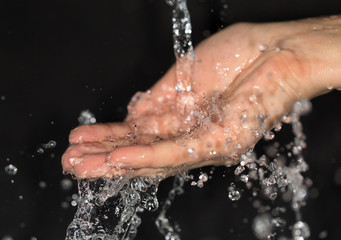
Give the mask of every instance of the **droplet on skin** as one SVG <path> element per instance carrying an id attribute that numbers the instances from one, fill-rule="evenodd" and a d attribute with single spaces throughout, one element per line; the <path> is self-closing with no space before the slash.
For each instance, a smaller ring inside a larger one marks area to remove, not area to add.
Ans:
<path id="1" fill-rule="evenodd" d="M 210 155 L 216 155 L 216 151 L 212 150 L 214 151 L 210 151 L 209 154 Z"/>
<path id="2" fill-rule="evenodd" d="M 258 51 L 265 52 L 267 49 L 267 45 L 263 44 L 260 44 L 258 48 L 260 50 Z"/>
<path id="3" fill-rule="evenodd" d="M 254 103 L 257 104 L 257 97 L 253 94 L 249 94 L 249 100 Z"/>

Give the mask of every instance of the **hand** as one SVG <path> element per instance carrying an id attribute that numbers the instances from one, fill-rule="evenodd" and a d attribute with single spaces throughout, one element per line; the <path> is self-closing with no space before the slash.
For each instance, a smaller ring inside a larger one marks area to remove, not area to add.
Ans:
<path id="1" fill-rule="evenodd" d="M 175 174 L 179 169 L 189 169 L 209 165 L 231 165 L 237 163 L 241 154 L 253 148 L 264 132 L 273 128 L 290 109 L 293 102 L 300 99 L 313 97 L 329 91 L 333 88 L 340 88 L 341 70 L 339 66 L 341 47 L 341 36 L 338 30 L 341 25 L 341 17 L 330 17 L 289 22 L 261 24 L 236 24 L 212 36 L 200 44 L 195 51 L 195 60 L 191 74 L 181 75 L 185 84 L 190 82 L 191 92 L 176 93 L 176 69 L 174 65 L 148 92 L 135 94 L 128 108 L 129 114 L 124 122 L 100 124 L 78 127 L 71 132 L 69 140 L 71 145 L 63 155 L 62 162 L 64 170 L 80 178 L 112 177 L 123 174 L 131 174 L 136 176 L 169 175 Z"/>

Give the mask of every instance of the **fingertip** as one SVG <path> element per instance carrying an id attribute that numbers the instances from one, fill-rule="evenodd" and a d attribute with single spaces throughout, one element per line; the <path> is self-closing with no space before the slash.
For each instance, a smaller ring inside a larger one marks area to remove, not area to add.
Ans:
<path id="1" fill-rule="evenodd" d="M 83 126 L 77 127 L 72 130 L 71 131 L 69 135 L 69 140 L 70 144 L 77 144 L 82 143 L 83 137 L 84 132 L 88 131 L 88 127 L 90 126 L 85 125 Z"/>
<path id="2" fill-rule="evenodd" d="M 66 172 L 70 171 L 73 167 L 71 163 L 69 154 L 68 153 L 64 153 L 61 160 L 63 169 L 63 171 L 67 171 Z"/>

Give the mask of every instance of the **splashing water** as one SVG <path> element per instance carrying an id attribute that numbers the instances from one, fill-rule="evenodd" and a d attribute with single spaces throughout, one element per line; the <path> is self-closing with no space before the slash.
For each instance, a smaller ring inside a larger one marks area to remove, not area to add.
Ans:
<path id="1" fill-rule="evenodd" d="M 66 240 L 82 239 L 86 240 L 123 239 L 132 239 L 136 236 L 138 227 L 141 223 L 140 214 L 145 211 L 155 211 L 159 206 L 157 195 L 158 185 L 162 178 L 136 177 L 126 175 L 114 179 L 78 180 L 79 197 L 73 201 L 78 208 L 74 218 L 67 230 Z M 283 199 L 290 201 L 292 209 L 295 213 L 296 221 L 291 227 L 293 240 L 303 240 L 310 236 L 309 226 L 302 219 L 300 212 L 301 207 L 305 205 L 309 184 L 302 174 L 309 169 L 301 154 L 306 145 L 301 123 L 298 118 L 310 109 L 310 101 L 301 101 L 294 104 L 291 114 L 283 117 L 282 121 L 286 123 L 291 123 L 295 138 L 293 142 L 287 146 L 288 151 L 286 156 L 275 154 L 262 155 L 259 159 L 254 152 L 250 151 L 240 157 L 240 165 L 236 167 L 234 173 L 245 186 L 252 191 L 254 198 L 261 194 L 275 202 L 281 195 Z M 192 28 L 186 0 L 166 0 L 167 3 L 173 7 L 173 15 L 172 19 L 173 27 L 174 52 L 176 59 L 176 78 L 175 89 L 177 93 L 177 107 L 180 114 L 185 117 L 194 116 L 186 111 L 186 106 L 190 106 L 195 100 L 192 94 L 196 83 L 191 79 L 194 62 L 194 52 L 191 38 Z M 279 214 L 285 212 L 285 208 L 264 206 L 255 200 L 254 204 L 260 213 L 253 220 L 252 228 L 255 236 L 259 239 L 272 239 L 279 232 L 284 229 L 287 223 Z M 183 193 L 184 180 L 194 179 L 184 173 L 180 173 L 174 177 L 173 187 L 160 211 L 155 223 L 159 231 L 167 240 L 180 240 L 180 235 L 167 217 L 167 212 L 176 196 Z M 238 201 L 242 196 L 243 191 L 236 183 L 232 183 L 227 187 L 228 191 L 227 197 L 233 201 Z M 96 117 L 88 110 L 84 110 L 78 119 L 80 125 L 96 123 Z M 192 181 L 191 185 L 201 187 L 209 180 L 207 173 L 201 173 L 198 181 Z M 215 100 L 207 99 L 207 105 L 208 111 L 213 111 L 217 108 Z M 268 141 L 273 141 L 275 133 L 271 131 L 264 131 L 263 138 Z M 196 117 L 199 122 L 207 118 L 206 113 L 198 113 Z M 139 93 L 132 98 L 133 103 L 143 96 Z M 193 156 L 197 153 L 191 148 L 187 151 Z M 275 127 L 275 131 L 280 131 L 282 122 Z M 280 146 L 273 144 L 272 149 L 278 150 Z M 128 110 L 134 111 L 132 103 Z M 217 153 L 212 149 L 212 156 Z"/>
<path id="2" fill-rule="evenodd" d="M 287 151 L 283 151 L 280 155 L 280 146 L 276 141 L 271 147 L 271 151 L 275 151 L 276 154 L 263 155 L 257 159 L 256 154 L 252 152 L 242 155 L 240 159 L 240 165 L 236 167 L 234 174 L 244 183 L 249 190 L 255 184 L 262 190 L 258 191 L 254 188 L 253 196 L 256 197 L 261 193 L 263 198 L 265 197 L 274 202 L 280 194 L 283 200 L 291 203 L 291 207 L 295 214 L 296 222 L 293 226 L 292 235 L 294 240 L 303 240 L 310 236 L 309 226 L 302 220 L 300 210 L 306 203 L 308 188 L 311 184 L 309 180 L 304 178 L 302 174 L 308 170 L 308 164 L 303 160 L 302 150 L 306 147 L 305 138 L 302 129 L 302 125 L 299 119 L 301 115 L 307 113 L 311 107 L 311 103 L 306 100 L 296 102 L 293 106 L 291 114 L 282 118 L 287 122 L 291 124 L 294 135 L 294 141 L 286 146 Z M 252 227 L 255 236 L 259 239 L 271 239 L 278 233 L 284 230 L 286 222 L 283 218 L 279 217 L 280 213 L 285 212 L 285 208 L 265 206 L 261 205 L 258 201 L 254 203 L 260 214 L 254 218 Z M 235 184 L 231 183 L 229 189 L 229 198 L 233 201 L 240 199 L 240 193 L 236 191 Z M 264 134 L 264 139 L 268 141 L 274 139 L 274 137 L 268 138 L 268 134 Z"/>
<path id="3" fill-rule="evenodd" d="M 137 215 L 145 210 L 154 211 L 158 208 L 158 201 L 156 197 L 158 183 L 161 180 L 157 178 L 146 178 L 142 177 L 136 178 L 126 176 L 115 179 L 101 179 L 91 182 L 84 180 L 79 180 L 78 185 L 80 197 L 77 210 L 74 219 L 67 229 L 66 240 L 85 239 L 133 239 L 137 232 L 137 228 L 140 224 L 141 220 Z M 177 61 L 177 79 L 176 90 L 179 95 L 192 90 L 190 78 L 194 59 L 194 53 L 191 38 L 192 26 L 191 28 L 190 17 L 185 0 L 168 0 L 167 3 L 173 6 L 173 29 L 174 51 Z M 165 238 L 175 240 L 180 238 L 166 217 L 166 213 L 170 206 L 176 195 L 183 192 L 183 178 L 177 175 L 174 179 L 174 185 L 156 221 L 156 225 Z M 96 122 L 96 117 L 88 110 L 82 111 L 78 119 L 80 125 L 92 124 Z M 184 99 L 180 99 L 178 104 L 180 113 L 184 113 L 183 106 Z M 139 94 L 132 100 L 138 102 Z M 110 214 L 110 209 L 115 209 L 114 213 Z M 188 96 L 182 95 L 182 97 L 188 98 Z"/>
<path id="4" fill-rule="evenodd" d="M 183 184 L 184 186 L 184 177 L 179 174 L 174 177 L 173 188 L 169 193 L 167 198 L 155 222 L 155 223 L 159 230 L 162 235 L 168 240 L 180 240 L 180 237 L 176 230 L 171 224 L 169 220 L 166 216 L 167 211 L 170 207 L 172 203 L 176 196 L 184 193 Z"/>
<path id="5" fill-rule="evenodd" d="M 158 201 L 156 197 L 157 187 L 159 180 L 145 177 L 133 178 L 127 176 L 123 176 L 115 179 L 99 179 L 95 181 L 79 180 L 78 185 L 79 191 L 78 208 L 73 221 L 68 227 L 66 240 L 76 239 L 89 240 L 95 239 L 99 240 L 110 239 L 133 239 L 136 235 L 137 229 L 141 222 L 141 218 L 137 215 L 145 210 L 154 211 L 158 208 Z"/>
<path id="6" fill-rule="evenodd" d="M 89 110 L 83 110 L 80 114 L 79 118 L 78 116 L 79 125 L 85 125 L 92 124 L 96 123 L 96 119 L 93 113 Z"/>

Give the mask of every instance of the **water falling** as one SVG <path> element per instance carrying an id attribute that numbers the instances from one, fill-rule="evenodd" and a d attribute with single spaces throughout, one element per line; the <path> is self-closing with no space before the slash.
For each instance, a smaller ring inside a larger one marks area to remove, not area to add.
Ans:
<path id="1" fill-rule="evenodd" d="M 279 143 L 275 142 L 268 147 L 268 153 L 257 158 L 255 152 L 249 152 L 241 156 L 239 166 L 236 167 L 234 174 L 238 177 L 241 182 L 245 183 L 246 188 L 253 189 L 254 205 L 259 214 L 254 218 L 252 227 L 255 236 L 259 239 L 272 239 L 285 229 L 287 222 L 281 215 L 286 212 L 286 207 L 279 207 L 279 204 L 274 205 L 270 204 L 265 206 L 260 203 L 258 196 L 265 198 L 273 202 L 281 195 L 283 202 L 290 202 L 290 205 L 295 215 L 296 221 L 293 226 L 290 226 L 293 240 L 304 240 L 310 236 L 309 226 L 302 219 L 300 208 L 306 205 L 306 200 L 308 193 L 308 188 L 312 185 L 311 181 L 302 175 L 308 170 L 308 165 L 304 160 L 302 150 L 306 147 L 305 138 L 303 131 L 301 122 L 299 121 L 300 116 L 308 112 L 311 107 L 311 103 L 306 100 L 295 102 L 290 115 L 283 116 L 282 120 L 291 124 L 294 137 L 293 141 L 287 144 L 285 148 L 281 147 Z M 240 195 L 236 193 L 235 184 L 232 182 L 229 188 L 229 198 L 233 201 L 240 199 Z M 265 133 L 263 138 L 267 141 L 273 140 L 275 136 L 269 138 L 269 134 Z M 281 239 L 292 239 L 283 236 Z"/>
<path id="2" fill-rule="evenodd" d="M 110 239 L 133 239 L 137 233 L 137 229 L 141 222 L 139 215 L 145 210 L 154 211 L 158 208 L 158 201 L 156 197 L 157 187 L 159 180 L 151 178 L 133 178 L 129 176 L 123 176 L 115 179 L 99 179 L 95 181 L 81 180 L 78 181 L 79 195 L 78 204 L 78 208 L 73 221 L 68 227 L 66 239 L 71 240 L 79 239 L 86 240 L 91 240 L 95 239 L 99 240 Z"/>

